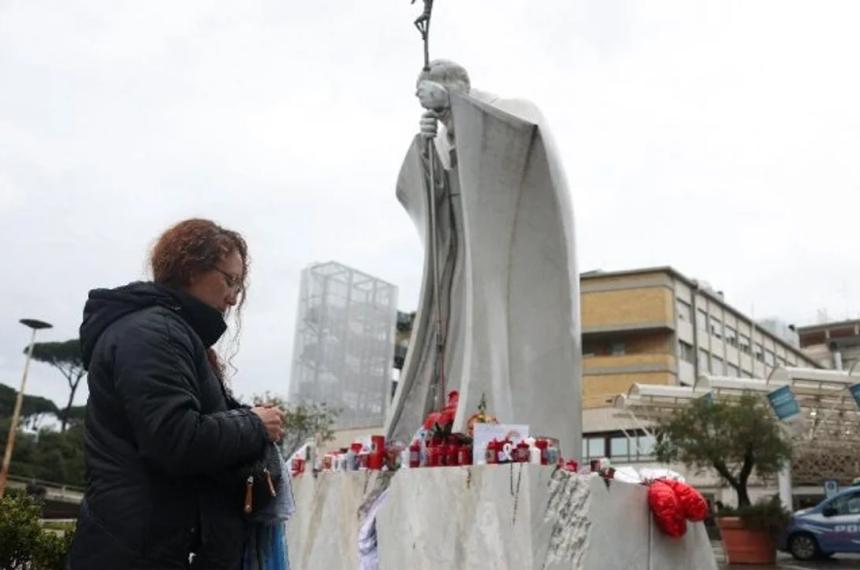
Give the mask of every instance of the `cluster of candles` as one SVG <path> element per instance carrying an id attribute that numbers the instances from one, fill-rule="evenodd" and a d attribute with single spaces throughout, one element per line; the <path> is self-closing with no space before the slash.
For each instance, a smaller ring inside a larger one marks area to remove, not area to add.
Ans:
<path id="1" fill-rule="evenodd" d="M 474 456 L 472 444 L 469 439 L 459 435 L 444 437 L 432 437 L 426 440 L 416 438 L 408 448 L 398 443 L 386 447 L 385 436 L 372 436 L 370 446 L 356 441 L 348 447 L 324 454 L 316 464 L 317 470 L 332 471 L 395 470 L 401 468 L 423 468 L 472 465 Z M 577 471 L 577 462 L 572 460 L 565 462 L 560 455 L 557 440 L 550 438 L 526 438 L 516 443 L 509 438 L 501 440 L 492 439 L 481 454 L 486 464 L 528 463 L 540 465 L 559 465 L 573 471 Z M 291 470 L 295 476 L 305 471 L 305 458 L 297 456 L 292 459 Z"/>
<path id="2" fill-rule="evenodd" d="M 576 461 L 562 459 L 558 440 L 550 437 L 537 437 L 492 439 L 475 453 L 472 438 L 460 433 L 450 434 L 459 396 L 455 390 L 449 393 L 448 403 L 442 411 L 430 413 L 410 445 L 397 442 L 386 442 L 384 435 L 371 436 L 369 442 L 354 442 L 348 447 L 326 453 L 317 459 L 313 466 L 315 471 L 337 471 L 394 470 L 405 468 L 422 468 L 472 465 L 475 461 L 489 465 L 515 463 L 527 463 L 539 465 L 555 465 L 572 472 L 597 472 L 608 478 L 612 478 L 614 470 L 606 459 L 592 461 L 581 470 Z M 303 473 L 308 459 L 308 452 L 294 455 L 291 465 L 293 475 Z M 483 400 L 475 417 L 480 422 L 495 419 L 485 414 L 485 406 Z"/>
<path id="3" fill-rule="evenodd" d="M 369 447 L 360 442 L 354 442 L 348 447 L 332 452 L 325 453 L 322 457 L 318 469 L 326 471 L 351 471 L 370 470 L 395 469 L 397 465 L 392 465 L 390 454 L 391 448 L 386 449 L 385 436 L 371 436 L 371 442 Z"/>
<path id="4" fill-rule="evenodd" d="M 467 466 L 473 464 L 473 453 L 471 443 L 452 438 L 448 441 L 438 437 L 433 437 L 425 444 L 417 437 L 408 448 L 408 456 L 404 456 L 407 460 L 402 462 L 401 466 L 410 468 L 454 466 Z"/>

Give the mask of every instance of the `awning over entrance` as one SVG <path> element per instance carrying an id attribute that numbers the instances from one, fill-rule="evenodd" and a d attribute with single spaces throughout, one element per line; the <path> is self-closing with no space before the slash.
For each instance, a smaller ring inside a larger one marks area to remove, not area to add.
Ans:
<path id="1" fill-rule="evenodd" d="M 721 400 L 731 400 L 747 393 L 757 394 L 764 398 L 780 389 L 794 397 L 800 412 L 789 420 L 795 440 L 813 442 L 820 447 L 860 450 L 860 370 L 848 371 L 785 367 L 778 367 L 766 378 L 742 378 L 702 375 L 693 387 L 634 384 L 626 394 L 616 397 L 614 404 L 620 417 L 632 417 L 643 424 L 651 424 L 694 399 L 706 397 Z"/>

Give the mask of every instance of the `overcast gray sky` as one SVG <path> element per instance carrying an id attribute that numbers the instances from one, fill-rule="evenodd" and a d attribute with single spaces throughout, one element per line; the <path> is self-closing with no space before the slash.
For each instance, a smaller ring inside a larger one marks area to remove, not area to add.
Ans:
<path id="1" fill-rule="evenodd" d="M 0 238 L 5 254 L 0 311 L 0 383 L 19 384 L 27 332 L 16 319 L 35 316 L 56 324 L 40 340 L 64 340 L 76 336 L 86 291 L 144 278 L 147 249 L 162 230 L 182 218 L 203 215 L 246 234 L 253 255 L 252 281 L 234 387 L 240 394 L 287 391 L 300 269 L 314 261 L 337 260 L 400 286 L 400 309 L 415 308 L 422 256 L 416 232 L 394 198 L 394 181 L 421 112 L 412 94 L 423 53 L 411 21 L 421 10 L 404 0 L 286 2 L 63 0 L 0 1 Z M 506 96 L 532 99 L 545 112 L 557 140 L 573 194 L 580 268 L 613 270 L 667 264 L 723 290 L 729 303 L 760 318 L 774 315 L 797 324 L 813 323 L 820 308 L 833 319 L 860 316 L 857 228 L 860 182 L 859 3 L 855 1 L 549 0 L 437 0 L 432 30 L 432 56 L 458 60 L 470 70 L 474 86 Z M 65 390 L 59 373 L 34 363 L 28 391 L 64 401 Z"/>

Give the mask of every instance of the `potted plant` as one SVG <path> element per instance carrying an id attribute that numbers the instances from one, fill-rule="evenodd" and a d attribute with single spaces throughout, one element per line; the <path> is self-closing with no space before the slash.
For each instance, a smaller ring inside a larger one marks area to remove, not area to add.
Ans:
<path id="1" fill-rule="evenodd" d="M 781 504 L 777 495 L 770 498 L 763 498 L 754 504 L 734 509 L 725 509 L 719 514 L 717 521 L 729 563 L 771 564 L 775 562 L 777 541 L 790 522 L 791 515 Z"/>
<path id="2" fill-rule="evenodd" d="M 656 457 L 663 462 L 678 462 L 697 470 L 712 469 L 736 491 L 738 508 L 734 511 L 723 511 L 717 514 L 717 523 L 729 563 L 772 563 L 776 556 L 775 536 L 787 522 L 787 514 L 778 503 L 752 505 L 748 493 L 749 478 L 754 474 L 761 478 L 775 476 L 791 458 L 791 444 L 777 420 L 759 397 L 746 394 L 733 401 L 715 401 L 708 397 L 696 399 L 688 406 L 679 409 L 659 422 L 660 437 L 656 447 Z"/>

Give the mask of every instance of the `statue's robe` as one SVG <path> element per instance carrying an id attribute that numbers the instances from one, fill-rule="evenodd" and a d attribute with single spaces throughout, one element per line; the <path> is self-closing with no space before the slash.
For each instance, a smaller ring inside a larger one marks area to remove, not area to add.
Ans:
<path id="1" fill-rule="evenodd" d="M 579 313 L 579 282 L 575 260 L 572 211 L 566 181 L 540 114 L 529 102 L 496 99 L 474 91 L 469 96 L 452 93 L 453 147 L 443 128 L 435 141 L 433 159 L 437 161 L 435 199 L 440 282 L 439 300 L 443 316 L 445 390 L 459 389 L 460 397 L 454 429 L 465 432 L 465 423 L 485 394 L 488 411 L 503 423 L 529 424 L 532 435 L 558 437 L 565 457 L 581 457 L 581 355 Z M 434 362 L 437 354 L 434 335 L 435 315 L 428 192 L 428 161 L 424 139 L 416 135 L 404 161 L 397 184 L 397 196 L 415 223 L 425 248 L 423 280 L 407 356 L 387 423 L 387 436 L 408 443 L 428 412 L 440 407 Z"/>

